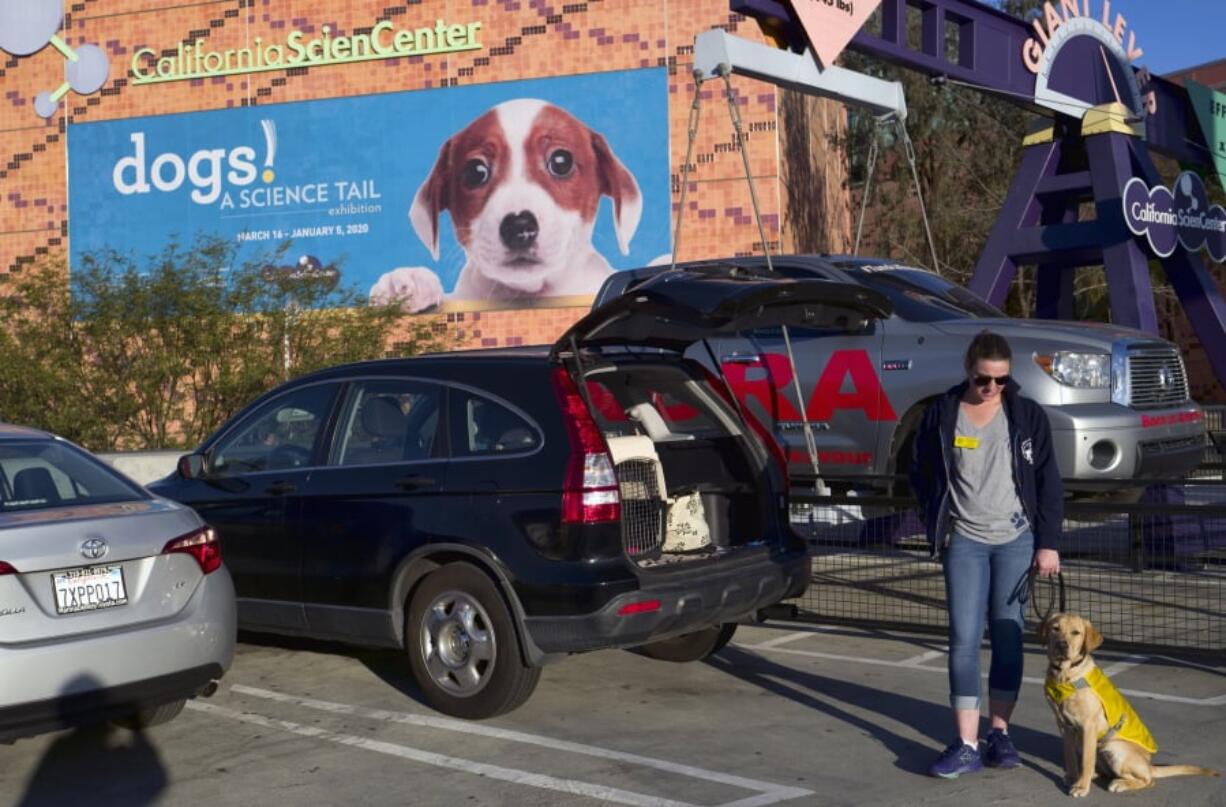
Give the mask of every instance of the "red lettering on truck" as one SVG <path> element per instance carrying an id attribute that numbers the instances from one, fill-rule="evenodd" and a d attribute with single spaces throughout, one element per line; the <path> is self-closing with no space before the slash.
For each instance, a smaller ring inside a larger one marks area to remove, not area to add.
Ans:
<path id="1" fill-rule="evenodd" d="M 891 421 L 897 418 L 867 351 L 861 348 L 834 351 L 814 386 L 806 407 L 806 417 L 813 421 L 830 421 L 838 410 L 860 410 L 871 421 Z M 766 354 L 754 363 L 727 362 L 722 364 L 722 370 L 740 400 L 747 406 L 755 399 L 774 421 L 796 421 L 802 419 L 794 403 L 793 374 L 787 356 L 782 354 Z M 850 378 L 850 389 L 844 389 Z M 749 378 L 752 371 L 757 377 Z"/>
<path id="2" fill-rule="evenodd" d="M 1170 425 L 1199 422 L 1203 419 L 1203 413 L 1199 411 L 1188 411 L 1178 413 L 1158 415 L 1141 415 L 1141 424 L 1143 428 L 1149 428 Z"/>

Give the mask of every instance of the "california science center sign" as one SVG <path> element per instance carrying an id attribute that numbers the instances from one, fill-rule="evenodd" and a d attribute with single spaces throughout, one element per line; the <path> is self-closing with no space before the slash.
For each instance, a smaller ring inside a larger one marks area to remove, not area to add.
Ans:
<path id="1" fill-rule="evenodd" d="M 310 37 L 303 30 L 293 30 L 280 41 L 266 40 L 256 35 L 249 46 L 219 50 L 208 49 L 205 39 L 179 43 L 171 54 L 148 47 L 139 48 L 133 54 L 130 66 L 133 84 L 138 85 L 207 78 L 303 67 L 311 67 L 414 56 L 422 56 L 482 49 L 478 35 L 483 23 L 452 24 L 440 19 L 432 26 L 398 29 L 389 21 L 379 21 L 365 33 L 335 34 L 328 25 L 321 26 L 319 36 Z"/>
<path id="2" fill-rule="evenodd" d="M 1123 213 L 1128 228 L 1135 236 L 1145 236 L 1153 253 L 1160 257 L 1168 257 L 1180 246 L 1192 252 L 1205 248 L 1214 261 L 1226 261 L 1226 209 L 1218 205 L 1210 205 L 1201 177 L 1193 172 L 1183 172 L 1176 179 L 1172 188 L 1161 186 L 1151 188 L 1140 178 L 1131 178 L 1123 189 Z"/>

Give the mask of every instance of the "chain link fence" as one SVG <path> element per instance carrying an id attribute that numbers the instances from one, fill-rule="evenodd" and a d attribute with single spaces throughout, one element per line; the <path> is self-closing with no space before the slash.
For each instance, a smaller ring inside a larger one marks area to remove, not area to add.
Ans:
<path id="1" fill-rule="evenodd" d="M 1067 502 L 1061 551 L 1063 583 L 1067 609 L 1089 617 L 1115 647 L 1141 650 L 1219 653 L 1226 651 L 1226 484 L 1218 480 L 1189 480 L 1150 485 L 1136 502 Z M 793 526 L 808 537 L 812 558 L 812 582 L 805 596 L 792 601 L 800 617 L 827 623 L 859 624 L 885 628 L 945 631 L 947 616 L 941 564 L 930 557 L 913 499 L 857 494 L 853 492 L 829 496 L 793 495 Z M 1055 586 L 1040 581 L 1034 594 L 1042 612 L 1058 600 Z M 1037 625 L 1036 608 L 1026 607 L 1030 627 Z"/>

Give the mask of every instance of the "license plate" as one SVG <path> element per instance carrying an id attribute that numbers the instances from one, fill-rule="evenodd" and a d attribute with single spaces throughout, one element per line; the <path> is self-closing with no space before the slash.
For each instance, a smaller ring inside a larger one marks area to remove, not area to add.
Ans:
<path id="1" fill-rule="evenodd" d="M 127 599 L 122 566 L 96 566 L 75 569 L 53 574 L 52 579 L 58 613 L 62 615 L 102 609 L 127 604 Z"/>

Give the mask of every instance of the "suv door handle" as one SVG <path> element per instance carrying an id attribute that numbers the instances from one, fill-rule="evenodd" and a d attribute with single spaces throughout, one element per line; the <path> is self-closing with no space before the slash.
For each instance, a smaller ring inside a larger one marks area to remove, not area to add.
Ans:
<path id="1" fill-rule="evenodd" d="M 733 354 L 721 356 L 721 364 L 761 364 L 762 360 L 761 356 L 754 354 Z"/>
<path id="2" fill-rule="evenodd" d="M 268 494 L 278 496 L 294 492 L 297 486 L 291 483 L 278 481 L 271 484 L 265 490 Z"/>
<path id="3" fill-rule="evenodd" d="M 432 486 L 436 484 L 435 478 L 417 475 L 407 476 L 396 479 L 393 483 L 396 487 L 406 491 L 419 489 Z"/>

